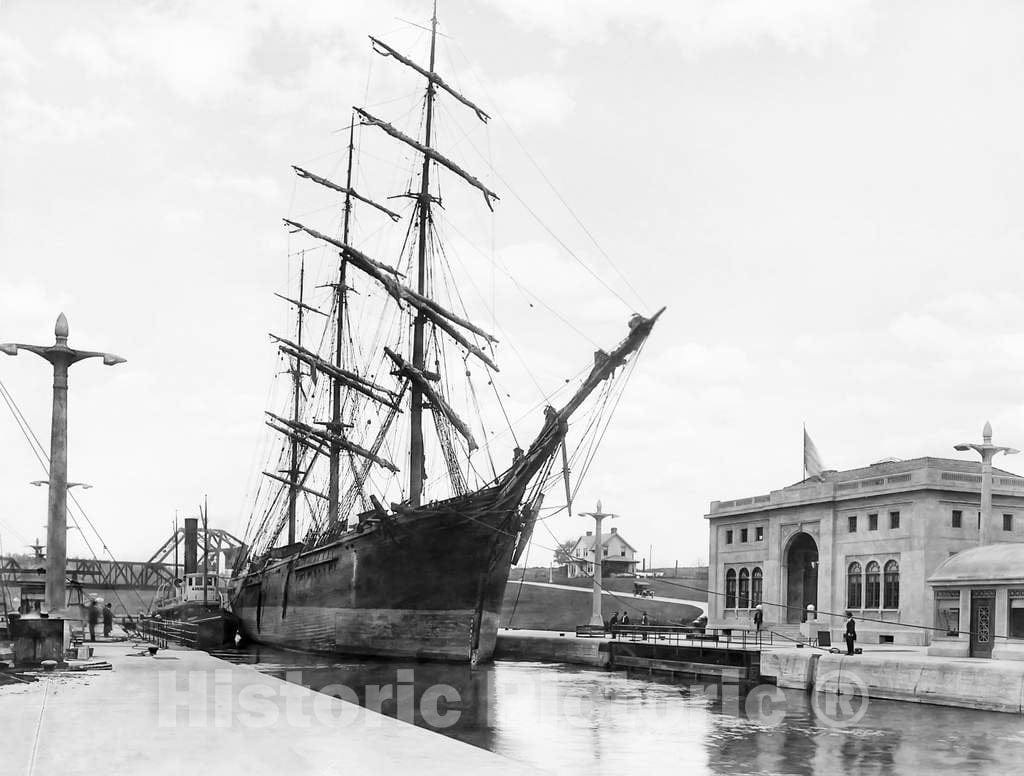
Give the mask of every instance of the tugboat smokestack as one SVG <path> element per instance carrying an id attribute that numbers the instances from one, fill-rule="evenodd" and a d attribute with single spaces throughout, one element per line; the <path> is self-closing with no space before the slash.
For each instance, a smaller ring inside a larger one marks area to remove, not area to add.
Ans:
<path id="1" fill-rule="evenodd" d="M 197 572 L 198 568 L 198 518 L 185 518 L 184 541 L 184 574 L 192 574 Z"/>

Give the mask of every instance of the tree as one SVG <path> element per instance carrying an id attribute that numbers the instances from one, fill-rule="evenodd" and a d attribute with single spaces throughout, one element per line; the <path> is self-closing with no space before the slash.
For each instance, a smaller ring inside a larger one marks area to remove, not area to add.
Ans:
<path id="1" fill-rule="evenodd" d="M 576 540 L 568 540 L 560 543 L 554 552 L 554 558 L 557 565 L 570 565 L 573 561 L 572 551 L 576 544 Z"/>

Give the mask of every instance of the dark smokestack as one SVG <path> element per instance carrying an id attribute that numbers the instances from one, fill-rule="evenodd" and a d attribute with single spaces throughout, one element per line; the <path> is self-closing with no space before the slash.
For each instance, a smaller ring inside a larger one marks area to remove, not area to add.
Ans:
<path id="1" fill-rule="evenodd" d="M 185 518 L 184 540 L 185 544 L 184 549 L 184 573 L 189 574 L 196 573 L 198 564 L 198 518 Z"/>

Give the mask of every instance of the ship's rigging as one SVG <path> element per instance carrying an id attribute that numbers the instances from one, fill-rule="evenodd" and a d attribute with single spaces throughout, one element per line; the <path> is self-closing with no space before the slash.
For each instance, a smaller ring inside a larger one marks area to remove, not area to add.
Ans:
<path id="1" fill-rule="evenodd" d="M 495 378 L 497 337 L 471 319 L 438 234 L 435 210 L 442 202 L 441 175 L 457 178 L 480 193 L 492 211 L 499 194 L 434 146 L 439 91 L 486 123 L 490 116 L 436 74 L 437 12 L 432 19 L 428 67 L 424 68 L 380 39 L 370 37 L 372 50 L 426 79 L 418 139 L 365 108 L 354 107 L 349 129 L 343 184 L 309 165 L 293 167 L 300 181 L 344 196 L 337 236 L 332 236 L 296 218 L 284 219 L 295 240 L 303 239 L 295 296 L 277 294 L 294 309 L 295 331 L 288 337 L 272 334 L 291 381 L 286 411 L 267 412 L 267 425 L 282 438 L 276 460 L 268 463 L 245 539 L 252 559 L 278 545 L 284 534 L 287 546 L 316 546 L 351 529 L 358 517 L 414 509 L 427 502 L 525 478 L 524 515 L 537 516 L 545 491 L 564 482 L 567 506 L 573 494 L 568 472 L 584 473 L 630 369 L 618 369 L 632 351 L 639 349 L 654 319 L 640 319 L 622 346 L 623 357 L 598 351 L 594 363 L 582 370 L 583 384 L 560 412 L 548 407 L 543 428 L 528 451 L 520 448 Z M 419 157 L 418 176 L 408 178 L 408 191 L 396 194 L 363 188 L 356 179 L 357 139 L 365 132 L 374 132 Z M 323 285 L 331 289 L 329 312 L 307 302 L 305 256 L 310 244 L 324 246 L 338 258 L 332 278 Z M 355 230 L 357 208 L 386 224 L 406 221 L 397 261 L 365 249 L 363 234 Z M 492 449 L 503 435 L 487 432 L 476 388 L 482 381 L 493 391 L 516 446 L 504 453 Z M 591 392 L 599 393 L 588 415 L 580 416 L 574 446 L 567 441 L 567 419 Z M 568 382 L 523 416 L 537 419 L 539 409 L 573 386 Z M 516 561 L 530 537 L 527 529 L 517 538 Z M 556 451 L 561 447 L 560 469 L 555 470 Z M 390 207 L 380 201 L 386 197 L 399 203 Z M 491 469 L 483 469 L 482 450 Z M 318 332 L 311 323 L 326 321 Z"/>

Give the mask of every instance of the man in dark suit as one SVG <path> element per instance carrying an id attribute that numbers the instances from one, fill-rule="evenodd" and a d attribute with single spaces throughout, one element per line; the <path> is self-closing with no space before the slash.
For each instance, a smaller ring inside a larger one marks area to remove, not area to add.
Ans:
<path id="1" fill-rule="evenodd" d="M 845 626 L 845 633 L 844 637 L 846 642 L 848 655 L 854 655 L 854 644 L 856 640 L 856 631 L 854 618 L 851 612 L 848 611 L 845 613 L 847 618 Z"/>
<path id="2" fill-rule="evenodd" d="M 96 638 L 95 630 L 99 620 L 99 607 L 97 602 L 94 598 L 88 606 L 87 615 L 87 619 L 89 627 L 90 637 L 90 641 L 95 642 Z"/>

